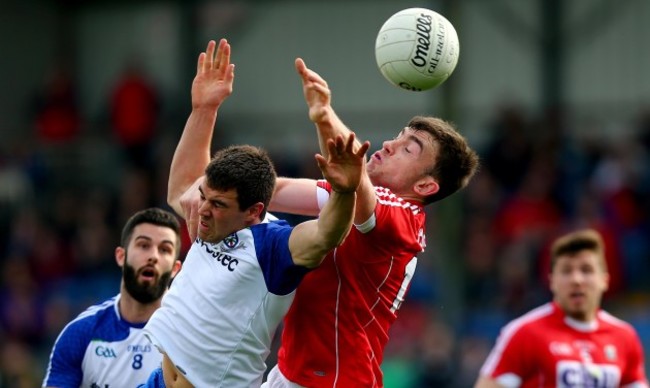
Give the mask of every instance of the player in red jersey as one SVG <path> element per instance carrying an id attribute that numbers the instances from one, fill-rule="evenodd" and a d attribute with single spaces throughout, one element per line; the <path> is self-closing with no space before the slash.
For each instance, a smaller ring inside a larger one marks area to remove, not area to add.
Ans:
<path id="1" fill-rule="evenodd" d="M 573 232 L 558 238 L 551 247 L 551 261 L 550 288 L 553 294 L 553 301 L 537 308 L 514 320 L 504 327 L 495 345 L 483 366 L 475 388 L 512 387 L 587 387 L 599 388 L 620 387 L 648 388 L 648 384 L 644 368 L 644 356 L 638 335 L 632 326 L 600 309 L 602 295 L 607 289 L 609 280 L 604 256 L 604 248 L 601 236 L 595 230 L 587 229 Z"/>
<path id="2" fill-rule="evenodd" d="M 465 186 L 477 168 L 478 158 L 462 136 L 448 122 L 432 117 L 414 117 L 395 138 L 384 142 L 381 149 L 372 155 L 358 189 L 354 221 L 355 225 L 343 244 L 325 258 L 321 266 L 307 275 L 299 286 L 293 303 L 285 319 L 278 364 L 270 373 L 265 387 L 383 387 L 381 365 L 389 329 L 408 290 L 417 262 L 416 256 L 424 249 L 425 205 L 443 199 Z M 185 148 L 193 151 L 186 154 L 187 158 L 204 154 L 211 143 L 218 108 L 228 95 L 219 91 L 225 86 L 219 82 L 194 84 L 192 93 L 193 110 L 184 130 Z M 302 60 L 296 59 L 296 68 L 302 80 L 305 99 L 309 108 L 309 117 L 316 125 L 323 156 L 327 157 L 326 141 L 340 135 L 346 136 L 351 132 L 335 114 L 330 103 L 330 91 L 325 81 L 316 73 L 307 68 Z M 330 188 L 323 180 L 279 178 L 269 210 L 315 217 L 329 196 Z M 190 218 L 196 216 L 194 198 L 183 198 L 182 205 Z M 219 44 L 218 52 L 230 54 L 230 45 L 223 39 Z M 191 165 L 192 161 L 185 159 L 185 165 Z"/>
<path id="3" fill-rule="evenodd" d="M 381 149 L 373 154 L 367 164 L 367 175 L 357 191 L 355 226 L 344 243 L 326 257 L 322 267 L 306 276 L 299 287 L 294 302 L 285 319 L 277 367 L 270 372 L 267 386 L 348 387 L 383 387 L 381 365 L 389 330 L 407 293 L 417 262 L 416 256 L 425 249 L 425 219 L 424 206 L 444 198 L 465 186 L 477 167 L 478 159 L 475 153 L 449 123 L 434 117 L 414 117 L 395 138 L 384 142 Z M 350 131 L 336 115 L 330 104 L 330 91 L 324 79 L 307 67 L 301 59 L 296 59 L 296 68 L 301 77 L 310 118 L 316 124 L 321 149 L 326 139 L 340 134 L 345 135 Z M 315 196 L 313 181 L 279 180 L 270 210 L 315 215 L 319 208 L 317 199 L 327 198 L 327 186 L 320 184 Z"/>

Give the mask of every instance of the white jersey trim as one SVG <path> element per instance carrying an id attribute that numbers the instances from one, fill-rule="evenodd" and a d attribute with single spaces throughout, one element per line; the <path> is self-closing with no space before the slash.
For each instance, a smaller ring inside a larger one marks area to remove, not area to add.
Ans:
<path id="1" fill-rule="evenodd" d="M 540 319 L 553 313 L 553 306 L 550 302 L 534 309 L 520 317 L 507 324 L 501 331 L 494 347 L 485 362 L 480 371 L 480 375 L 491 376 L 498 363 L 501 358 L 504 351 L 513 336 L 517 333 L 520 328 L 529 323 Z"/>

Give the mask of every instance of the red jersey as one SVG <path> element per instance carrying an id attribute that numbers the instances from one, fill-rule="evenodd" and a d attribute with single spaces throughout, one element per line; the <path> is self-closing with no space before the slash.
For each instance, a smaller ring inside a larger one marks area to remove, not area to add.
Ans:
<path id="1" fill-rule="evenodd" d="M 583 387 L 604 388 L 624 386 L 633 387 L 647 387 L 642 347 L 636 331 L 631 325 L 614 317 L 601 309 L 598 313 L 596 321 L 591 324 L 580 323 L 567 317 L 556 303 L 549 303 L 535 309 L 510 323 L 503 328 L 495 345 L 481 370 L 482 375 L 491 377 L 506 387 Z"/>
<path id="2" fill-rule="evenodd" d="M 425 214 L 421 205 L 410 203 L 396 196 L 387 189 L 376 187 L 377 204 L 373 216 L 366 224 L 354 226 L 343 244 L 330 253 L 319 267 L 305 276 L 298 287 L 294 301 L 285 318 L 281 344 L 278 355 L 278 366 L 284 376 L 294 383 L 309 387 L 383 387 L 383 381 L 381 369 L 384 348 L 388 340 L 388 333 L 407 292 L 416 266 L 416 255 L 424 250 L 424 236 Z M 325 181 L 318 181 L 319 187 L 331 192 L 331 187 Z"/>

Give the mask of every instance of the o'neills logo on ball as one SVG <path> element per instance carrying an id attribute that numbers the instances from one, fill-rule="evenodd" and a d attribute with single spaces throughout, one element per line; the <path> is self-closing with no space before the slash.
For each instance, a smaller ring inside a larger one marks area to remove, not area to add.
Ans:
<path id="1" fill-rule="evenodd" d="M 433 28 L 432 24 L 432 15 L 426 14 L 422 14 L 416 19 L 417 43 L 414 55 L 411 59 L 412 64 L 420 68 L 426 67 L 426 72 L 432 74 L 437 67 L 441 57 L 445 38 L 445 26 L 443 22 L 438 23 L 438 28 L 435 33 L 437 38 L 435 49 L 430 57 L 431 43 L 431 37 Z"/>

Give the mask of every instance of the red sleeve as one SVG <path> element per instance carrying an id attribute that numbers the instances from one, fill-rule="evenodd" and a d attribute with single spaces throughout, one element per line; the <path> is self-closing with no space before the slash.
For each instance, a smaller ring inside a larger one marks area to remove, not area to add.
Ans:
<path id="1" fill-rule="evenodd" d="M 524 380 L 530 374 L 532 364 L 530 355 L 536 351 L 531 348 L 531 337 L 526 334 L 525 327 L 516 326 L 512 323 L 503 328 L 495 344 L 481 370 L 481 374 L 495 379 L 505 374 L 513 374 Z"/>
<path id="2" fill-rule="evenodd" d="M 639 337 L 634 329 L 631 329 L 631 335 L 630 346 L 625 369 L 621 378 L 621 384 L 624 385 L 634 383 L 643 383 L 648 384 L 644 366 L 645 364 L 643 351 Z"/>
<path id="3" fill-rule="evenodd" d="M 397 197 L 386 189 L 375 188 L 377 195 L 377 204 L 374 211 L 375 223 L 371 230 L 361 233 L 360 238 L 377 250 L 374 259 L 383 260 L 387 257 L 396 256 L 404 256 L 409 260 L 424 250 L 426 245 L 424 233 L 425 213 L 421 206 L 408 203 Z M 317 186 L 331 193 L 331 186 L 326 180 L 318 180 Z"/>
<path id="4" fill-rule="evenodd" d="M 331 193 L 331 186 L 327 181 L 323 180 L 318 180 L 317 182 L 317 186 L 325 190 L 329 193 Z"/>

